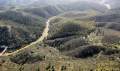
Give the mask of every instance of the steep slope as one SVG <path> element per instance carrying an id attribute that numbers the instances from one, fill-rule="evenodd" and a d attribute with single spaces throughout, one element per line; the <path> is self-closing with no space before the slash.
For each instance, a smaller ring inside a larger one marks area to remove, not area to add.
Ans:
<path id="1" fill-rule="evenodd" d="M 91 57 L 100 53 L 100 52 L 107 53 L 110 51 L 110 52 L 112 55 L 111 51 L 113 51 L 113 54 L 119 54 L 120 42 L 119 44 L 120 38 L 120 32 L 113 29 L 110 29 L 106 27 L 100 27 L 96 24 L 98 23 L 97 21 L 93 19 L 93 17 L 97 17 L 97 15 L 90 15 L 91 12 L 87 13 L 78 12 L 75 14 L 74 15 L 75 11 L 74 13 L 66 13 L 57 17 L 52 20 L 51 20 L 50 24 L 49 35 L 45 41 L 43 42 L 46 44 L 50 46 L 54 47 L 58 49 L 64 54 L 68 55 L 82 58 L 87 57 Z M 106 17 L 107 20 L 110 17 Z M 99 18 L 98 21 L 100 21 Z M 116 50 L 113 50 L 114 49 Z"/>
<path id="2" fill-rule="evenodd" d="M 40 16 L 44 18 L 49 18 L 49 17 L 57 15 L 65 11 L 63 11 L 63 10 L 56 6 L 50 6 L 52 5 L 43 7 L 32 8 L 28 8 L 24 9 L 24 11 L 32 14 Z"/>
<path id="3" fill-rule="evenodd" d="M 43 30 L 45 26 L 45 19 L 41 17 L 37 17 L 26 13 L 14 11 L 7 11 L 5 12 L 1 12 L 0 15 L 0 33 L 3 35 L 0 35 L 1 40 L 0 42 L 0 46 L 5 46 L 10 47 L 8 48 L 13 50 L 14 50 L 14 49 L 22 47 L 29 43 L 34 41 L 40 36 L 41 36 Z M 2 49 L 4 49 L 3 47 Z"/>
<path id="4" fill-rule="evenodd" d="M 72 11 L 70 10 L 75 11 L 81 11 L 90 10 L 94 10 L 98 11 L 103 12 L 107 10 L 105 6 L 101 5 L 101 4 L 90 1 L 78 1 L 73 3 L 62 5 L 61 7 L 65 9 L 63 10 L 70 11 L 68 10 Z"/>
<path id="5" fill-rule="evenodd" d="M 24 47 L 13 52 L 9 53 L 5 53 L 5 50 L 6 52 L 8 47 L 3 50 L 0 55 L 1 56 L 8 56 L 13 55 L 25 50 L 26 49 L 30 49 L 34 47 L 34 49 L 36 45 L 37 46 L 43 42 L 43 40 L 47 38 L 49 29 L 49 24 L 51 19 L 49 19 L 46 23 L 46 28 L 45 26 L 44 30 L 42 34 L 36 41 L 32 42 Z"/>
<path id="6" fill-rule="evenodd" d="M 96 23 L 97 23 L 98 27 L 103 27 L 115 30 L 120 31 L 119 26 L 120 26 L 119 21 L 120 23 L 120 12 L 119 14 L 120 9 L 118 8 L 116 9 L 112 9 L 112 10 L 102 14 L 96 16 L 92 18 L 95 19 Z"/>
<path id="7" fill-rule="evenodd" d="M 108 10 L 106 7 L 100 4 L 92 2 L 82 1 L 77 1 L 79 2 L 75 2 L 66 4 L 50 5 L 49 5 L 41 7 L 42 6 L 37 6 L 29 8 L 29 7 L 24 9 L 24 11 L 28 12 L 29 13 L 41 16 L 45 18 L 48 18 L 52 16 L 58 15 L 58 14 L 70 11 L 83 11 L 92 10 L 100 12 L 104 12 Z M 38 1 L 38 5 L 40 4 Z M 37 5 L 36 2 L 35 5 Z"/>
<path id="8" fill-rule="evenodd" d="M 22 50 L 15 54 L 8 56 L 1 56 L 0 59 L 0 70 L 2 71 L 6 70 L 7 71 L 41 71 L 87 71 L 95 71 L 100 70 L 104 71 L 106 70 L 110 71 L 111 70 L 115 70 L 117 69 L 119 71 L 120 64 L 119 57 L 118 58 L 120 51 L 117 49 L 109 49 L 107 48 L 107 51 L 105 48 L 107 47 L 100 46 L 94 46 L 96 45 L 90 46 L 86 46 L 86 44 L 83 44 L 85 45 L 81 47 L 81 46 L 74 49 L 74 48 L 71 49 L 73 50 L 69 52 L 68 49 L 66 52 L 65 50 L 67 56 L 66 56 L 62 55 L 61 54 L 56 48 L 50 47 L 40 42 L 40 43 L 33 45 L 23 50 Z M 72 20 L 70 19 L 61 17 L 59 18 L 54 17 L 51 21 L 48 20 L 50 23 L 50 27 L 56 24 L 59 24 L 55 22 L 62 21 L 62 23 L 64 19 L 68 19 L 65 21 Z M 92 28 L 93 30 L 92 26 L 96 26 L 94 24 L 90 27 L 87 26 L 87 27 L 81 24 L 80 21 L 82 21 L 77 19 L 78 22 L 79 20 L 79 24 L 77 21 L 77 26 L 79 25 L 80 27 L 76 28 L 79 30 L 75 31 L 77 30 L 73 30 L 73 32 L 73 33 L 78 31 L 82 30 L 77 28 L 84 27 L 84 28 L 81 29 L 91 30 L 89 29 Z M 74 36 L 78 35 L 77 37 L 80 38 L 81 36 L 80 35 L 76 34 L 72 35 Z M 70 56 L 72 56 L 70 55 L 77 57 L 75 58 L 67 57 Z M 88 25 L 88 24 L 84 22 L 85 20 L 82 19 L 82 20 L 85 24 L 86 25 Z M 65 30 L 67 31 L 62 31 L 65 32 L 72 32 L 72 31 L 69 31 Z M 65 27 L 70 27 L 69 24 L 70 23 L 67 23 L 68 26 Z M 72 44 L 77 45 L 76 43 L 72 43 Z M 81 41 L 77 43 L 81 44 Z M 84 58 L 83 56 L 87 57 L 89 58 Z M 73 20 L 76 21 L 75 19 L 71 19 Z M 90 26 L 92 23 L 89 23 Z M 88 57 L 88 56 L 92 56 L 93 57 Z M 51 27 L 50 30 L 48 31 L 51 31 Z M 62 24 L 63 26 L 65 25 L 63 24 Z M 52 34 L 50 33 L 49 33 L 50 35 Z M 73 40 L 75 39 L 73 38 L 72 38 Z M 77 42 L 76 39 L 75 41 Z M 84 33 L 83 35 L 85 35 Z M 79 41 L 79 39 L 77 40 Z M 75 46 L 71 46 L 73 47 Z M 109 66 L 109 70 L 108 68 Z M 90 22 L 90 19 L 89 21 Z M 76 26 L 76 23 L 75 24 Z"/>
<path id="9" fill-rule="evenodd" d="M 47 44 L 53 47 L 55 47 L 59 49 L 61 51 L 66 51 L 73 50 L 78 47 L 81 46 L 87 45 L 89 44 L 86 39 L 85 39 L 87 35 L 88 35 L 95 30 L 95 22 L 88 19 L 84 20 L 74 19 L 76 18 L 72 19 L 74 18 L 57 17 L 51 21 L 50 24 L 49 36 L 48 36 L 46 41 L 45 39 L 45 44 Z"/>

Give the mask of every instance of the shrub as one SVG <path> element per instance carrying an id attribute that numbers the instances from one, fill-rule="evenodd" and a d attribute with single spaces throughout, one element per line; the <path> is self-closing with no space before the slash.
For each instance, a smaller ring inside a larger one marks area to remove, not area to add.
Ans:
<path id="1" fill-rule="evenodd" d="M 45 59 L 45 56 L 36 54 L 31 52 L 22 52 L 20 53 L 15 55 L 10 58 L 11 61 L 18 64 L 33 63 L 39 61 L 41 61 Z"/>

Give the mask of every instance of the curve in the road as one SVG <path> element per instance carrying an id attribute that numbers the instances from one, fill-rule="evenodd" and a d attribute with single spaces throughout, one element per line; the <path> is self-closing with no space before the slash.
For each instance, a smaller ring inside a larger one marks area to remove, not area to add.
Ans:
<path id="1" fill-rule="evenodd" d="M 7 56 L 18 53 L 18 52 L 27 48 L 31 46 L 41 42 L 46 38 L 47 38 L 49 29 L 50 21 L 54 18 L 52 18 L 48 19 L 48 21 L 46 22 L 46 26 L 42 34 L 42 35 L 37 41 L 33 42 L 30 44 L 26 46 L 25 47 L 15 51 L 11 53 L 5 53 L 6 49 L 3 54 L 3 51 L 1 54 L 0 52 L 0 56 Z"/>

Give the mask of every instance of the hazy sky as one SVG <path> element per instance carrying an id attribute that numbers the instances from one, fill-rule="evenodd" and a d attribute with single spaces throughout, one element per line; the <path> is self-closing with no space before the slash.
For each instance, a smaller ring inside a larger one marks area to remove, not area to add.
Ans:
<path id="1" fill-rule="evenodd" d="M 110 4 L 106 2 L 106 0 L 69 0 L 71 2 L 82 1 L 88 1 L 97 3 L 101 4 L 105 6 L 109 9 L 111 9 L 112 8 Z M 68 0 L 66 0 L 67 2 Z M 108 1 L 110 0 L 107 0 Z M 65 0 L 64 0 L 64 1 L 65 1 Z"/>

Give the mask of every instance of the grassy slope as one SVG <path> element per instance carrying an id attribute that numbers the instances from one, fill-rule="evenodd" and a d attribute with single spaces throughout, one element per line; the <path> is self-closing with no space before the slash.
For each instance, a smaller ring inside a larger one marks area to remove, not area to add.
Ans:
<path id="1" fill-rule="evenodd" d="M 98 38 L 94 40 L 97 41 L 100 37 L 95 35 L 97 31 L 95 24 L 94 24 L 95 22 L 88 19 L 87 20 L 81 20 L 61 17 L 56 20 L 51 21 L 50 29 L 48 39 L 44 41 L 46 42 L 47 41 L 55 41 L 51 43 L 54 45 L 47 46 L 49 44 L 45 45 L 42 43 L 36 45 L 32 45 L 31 47 L 24 50 L 14 55 L 6 57 L 1 57 L 0 60 L 0 67 L 1 71 L 23 71 L 90 71 L 101 70 L 106 71 L 106 70 L 110 71 L 113 70 L 117 70 L 119 71 L 120 65 L 119 57 L 120 51 L 115 49 L 107 48 L 107 51 L 105 46 L 92 45 L 91 41 L 86 40 L 82 37 L 84 37 L 88 35 L 91 35 L 94 31 L 93 38 Z M 62 46 L 56 46 L 56 45 L 52 43 L 59 42 L 61 41 L 65 43 L 60 43 L 58 44 L 63 44 L 64 48 L 68 48 L 71 47 L 70 51 L 63 49 L 65 51 L 61 54 L 57 49 L 52 47 L 52 49 L 50 46 L 53 46 L 58 48 Z M 80 52 L 84 57 L 84 54 L 96 54 L 85 58 L 87 57 L 83 58 L 79 57 L 80 58 L 74 58 L 62 55 L 63 54 L 70 54 L 74 56 L 74 54 L 79 56 Z M 82 42 L 83 42 L 85 46 L 78 44 Z M 91 31 L 89 33 L 87 32 L 86 31 Z M 73 33 L 72 35 L 68 33 Z M 91 25 L 89 26 L 85 26 L 87 25 Z M 71 27 L 73 28 L 75 29 L 71 29 Z M 82 30 L 87 30 L 85 31 L 84 31 Z M 63 35 L 60 34 L 63 33 Z M 90 46 L 87 46 L 88 44 Z M 84 22 L 84 26 L 83 24 Z M 65 45 L 66 43 L 66 47 Z M 96 52 L 97 50 L 97 54 Z M 71 26 L 72 25 L 74 26 Z M 92 25 L 92 28 L 91 26 Z M 101 33 L 100 34 L 101 36 Z M 84 47 L 81 47 L 82 46 Z"/>
<path id="2" fill-rule="evenodd" d="M 50 46 L 54 47 L 60 50 L 64 54 L 66 54 L 72 56 L 72 55 L 76 57 L 90 57 L 100 53 L 100 52 L 114 54 L 119 54 L 120 51 L 119 50 L 120 46 L 119 41 L 120 37 L 119 36 L 120 32 L 110 29 L 102 27 L 99 27 L 97 26 L 95 21 L 90 17 L 94 17 L 92 15 L 90 16 L 85 13 L 81 13 L 74 14 L 70 13 L 70 15 L 64 14 L 66 15 L 64 16 L 63 14 L 62 17 L 57 17 L 57 18 L 52 20 L 51 23 L 49 34 L 49 35 L 46 41 L 45 39 L 45 44 L 49 45 Z M 80 16 L 76 18 L 75 16 L 78 14 Z M 72 18 L 67 16 L 71 16 L 71 15 L 73 16 Z M 112 51 L 113 53 L 110 52 Z M 91 48 L 92 47 L 94 48 Z"/>
<path id="3" fill-rule="evenodd" d="M 60 54 L 59 53 L 56 49 L 48 47 L 42 46 L 36 46 L 35 47 L 35 48 L 25 49 L 25 50 L 18 53 L 14 55 L 7 57 L 1 57 L 0 60 L 0 67 L 1 71 L 17 71 L 15 70 L 20 71 L 82 71 L 101 70 L 106 71 L 104 70 L 109 70 L 109 71 L 113 69 L 114 71 L 115 69 L 119 70 L 119 60 L 114 56 L 109 56 L 111 57 L 101 55 L 99 54 L 100 55 L 96 58 L 77 59 L 73 59 L 69 57 L 64 56 Z M 39 47 L 41 47 L 40 49 Z M 37 47 L 38 47 L 38 48 L 36 48 Z"/>
<path id="4" fill-rule="evenodd" d="M 120 32 L 112 29 L 106 28 L 108 27 L 103 27 L 103 28 L 98 26 L 97 24 L 97 20 L 96 22 L 93 18 L 91 18 L 95 16 L 95 13 L 93 16 L 91 15 L 90 17 L 90 15 L 91 11 L 89 14 L 87 13 L 88 14 L 84 13 L 78 13 L 76 14 L 72 13 L 68 13 L 64 15 L 61 16 L 63 17 L 59 17 L 55 19 L 52 21 L 51 22 L 50 30 L 51 29 L 49 32 L 48 40 L 56 40 L 56 42 L 58 38 L 58 41 L 63 38 L 64 40 L 64 38 L 68 38 L 69 36 L 73 36 L 75 35 L 85 37 L 87 36 L 89 39 L 89 36 L 95 36 L 95 35 L 99 37 L 100 35 L 100 37 L 103 36 L 102 38 L 104 39 L 104 38 L 108 36 L 110 37 L 114 36 L 114 37 L 118 38 L 118 42 L 119 40 L 120 35 L 119 37 Z M 79 18 L 78 16 L 79 14 Z M 113 40 L 114 42 L 114 39 Z M 109 40 L 108 41 L 109 43 Z"/>

